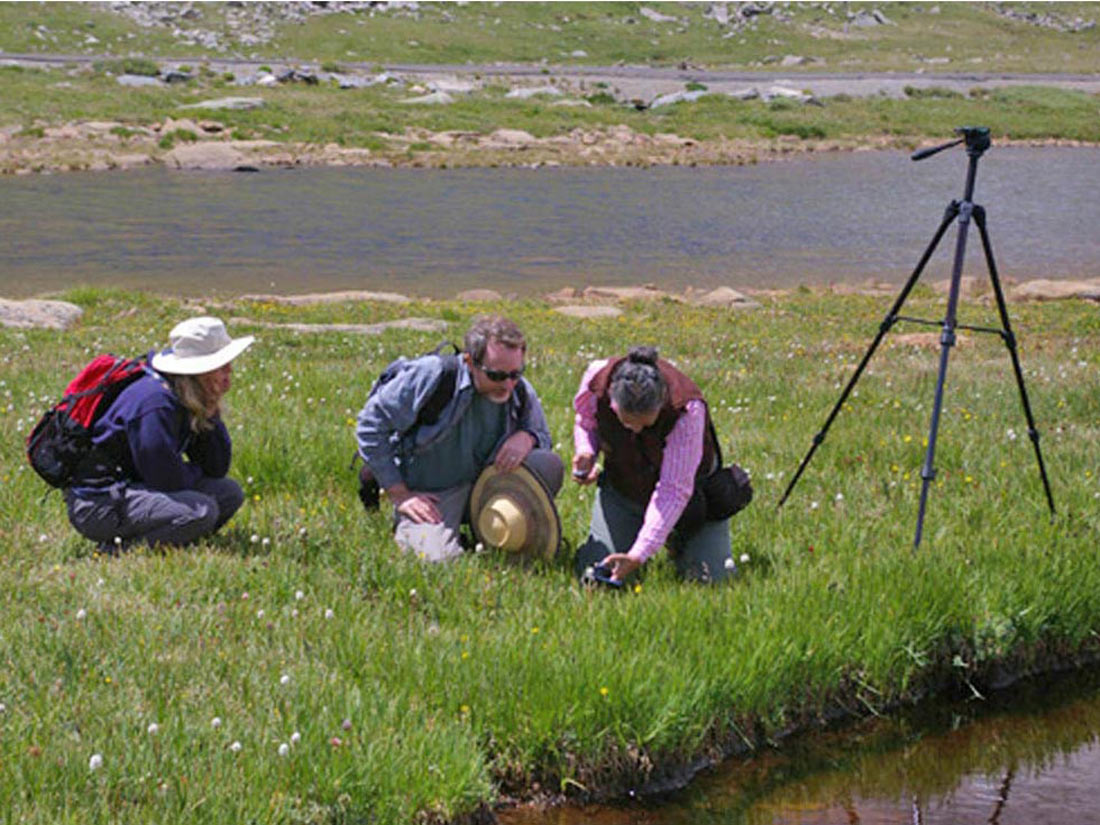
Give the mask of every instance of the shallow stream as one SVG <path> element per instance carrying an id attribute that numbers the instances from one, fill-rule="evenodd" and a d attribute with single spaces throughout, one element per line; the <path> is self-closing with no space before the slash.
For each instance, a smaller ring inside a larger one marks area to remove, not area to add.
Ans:
<path id="1" fill-rule="evenodd" d="M 502 825 L 832 825 L 867 823 L 886 825 L 1095 825 L 1100 819 L 1100 670 L 1021 685 L 985 699 L 935 704 L 891 718 L 871 720 L 829 732 L 810 734 L 783 742 L 779 749 L 759 752 L 752 758 L 736 758 L 697 778 L 688 789 L 660 800 L 649 799 L 622 807 L 566 807 L 543 813 L 526 810 L 505 811 L 499 815 Z"/>

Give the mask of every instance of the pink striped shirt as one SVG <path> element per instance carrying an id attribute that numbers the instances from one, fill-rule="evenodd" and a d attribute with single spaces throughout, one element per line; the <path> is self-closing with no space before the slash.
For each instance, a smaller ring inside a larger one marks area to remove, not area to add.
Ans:
<path id="1" fill-rule="evenodd" d="M 693 491 L 696 471 L 702 458 L 706 413 L 705 402 L 693 400 L 686 403 L 685 410 L 667 437 L 658 481 L 645 511 L 642 525 L 628 554 L 636 561 L 644 563 L 664 544 L 683 511 Z M 585 373 L 574 399 L 575 418 L 574 443 L 576 453 L 598 454 L 600 447 L 596 420 L 597 398 L 589 389 L 590 380 L 608 363 L 608 358 L 591 362 Z"/>

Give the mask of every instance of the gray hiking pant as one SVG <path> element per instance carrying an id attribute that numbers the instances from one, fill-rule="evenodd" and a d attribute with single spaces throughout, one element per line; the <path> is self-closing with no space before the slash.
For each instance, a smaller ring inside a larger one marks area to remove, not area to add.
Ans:
<path id="1" fill-rule="evenodd" d="M 601 479 L 598 485 L 591 518 L 589 538 L 577 550 L 575 567 L 578 576 L 582 576 L 587 567 L 596 565 L 610 553 L 628 553 L 644 521 L 644 507 L 619 493 Z M 666 542 L 679 575 L 685 579 L 714 582 L 725 578 L 736 571 L 732 561 L 729 518 L 719 521 L 707 521 L 686 540 L 673 531 Z"/>
<path id="2" fill-rule="evenodd" d="M 82 535 L 96 542 L 104 551 L 144 541 L 148 545 L 186 545 L 217 531 L 242 506 L 244 495 L 239 483 L 230 478 L 202 478 L 193 489 L 170 492 L 153 491 L 138 483 L 120 482 L 102 490 L 85 488 L 77 495 L 71 488 L 65 494 L 70 523 Z"/>

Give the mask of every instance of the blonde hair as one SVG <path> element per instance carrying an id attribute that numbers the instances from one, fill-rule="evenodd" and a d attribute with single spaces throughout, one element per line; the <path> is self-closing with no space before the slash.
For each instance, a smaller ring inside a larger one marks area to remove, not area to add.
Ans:
<path id="1" fill-rule="evenodd" d="M 195 375 L 169 375 L 168 378 L 175 394 L 180 402 L 190 413 L 190 428 L 195 433 L 205 432 L 213 428 L 213 424 L 207 412 L 207 398 L 206 393 Z M 221 411 L 220 405 L 216 413 Z"/>

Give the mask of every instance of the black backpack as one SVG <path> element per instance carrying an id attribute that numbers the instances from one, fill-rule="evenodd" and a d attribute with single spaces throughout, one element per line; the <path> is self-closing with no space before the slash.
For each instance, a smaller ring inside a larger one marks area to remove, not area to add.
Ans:
<path id="1" fill-rule="evenodd" d="M 421 357 L 434 356 L 442 360 L 442 376 L 419 411 L 409 432 L 421 426 L 435 423 L 453 395 L 457 379 L 461 350 L 451 342 L 441 342 L 438 346 Z M 378 509 L 380 501 L 380 488 L 365 461 L 359 471 L 359 497 L 364 507 L 369 511 Z M 389 363 L 381 372 L 368 393 L 368 400 L 395 377 L 406 369 L 410 362 L 407 358 L 401 357 Z M 360 458 L 357 451 L 352 460 L 351 469 Z M 442 350 L 448 347 L 453 348 L 453 353 L 443 354 Z"/>

